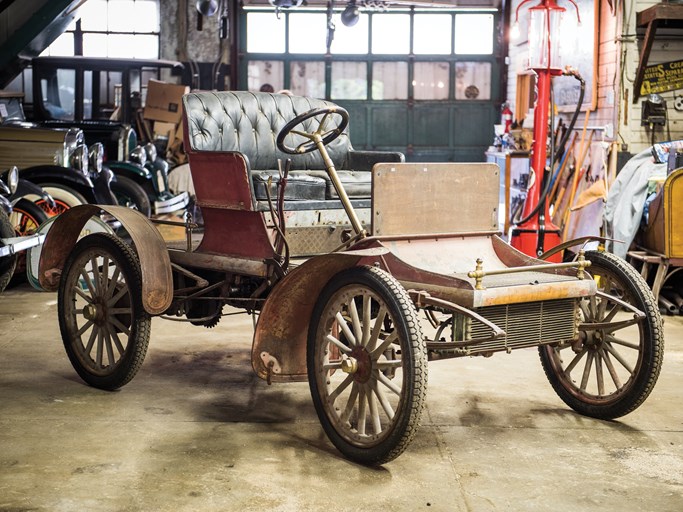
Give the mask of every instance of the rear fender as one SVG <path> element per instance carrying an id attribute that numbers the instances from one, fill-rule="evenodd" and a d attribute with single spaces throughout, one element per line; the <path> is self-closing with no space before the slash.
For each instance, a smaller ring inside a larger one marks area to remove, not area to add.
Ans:
<path id="1" fill-rule="evenodd" d="M 79 235 L 86 222 L 93 216 L 97 216 L 102 211 L 115 217 L 129 233 L 140 262 L 142 279 L 142 301 L 145 311 L 152 315 L 162 314 L 170 305 L 173 295 L 173 286 L 171 264 L 164 240 L 159 232 L 145 216 L 134 210 L 122 206 L 80 205 L 66 211 L 56 219 L 45 240 L 41 254 L 38 276 L 41 287 L 48 291 L 54 291 L 58 289 L 62 271 L 69 255 L 76 243 Z"/>
<path id="2" fill-rule="evenodd" d="M 286 275 L 270 293 L 259 316 L 252 347 L 252 366 L 258 377 L 271 381 L 290 381 L 307 380 L 306 352 L 307 338 L 311 315 L 319 295 L 324 287 L 334 275 L 348 268 L 358 265 L 361 259 L 363 264 L 371 264 L 389 251 L 382 247 L 361 250 L 327 254 L 309 259 Z"/>

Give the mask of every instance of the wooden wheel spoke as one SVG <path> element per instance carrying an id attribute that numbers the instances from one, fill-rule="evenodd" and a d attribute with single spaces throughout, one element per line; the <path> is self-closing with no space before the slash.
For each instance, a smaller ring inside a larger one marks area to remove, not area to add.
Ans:
<path id="1" fill-rule="evenodd" d="M 359 396 L 358 403 L 359 401 L 357 424 L 357 430 L 359 435 L 365 435 L 366 425 L 366 419 L 367 415 L 366 406 L 367 402 L 365 390 L 363 387 L 360 387 L 359 392 Z"/>
<path id="2" fill-rule="evenodd" d="M 90 264 L 92 268 L 93 281 L 93 285 L 94 285 L 96 289 L 102 289 L 102 281 L 101 274 L 99 270 L 99 266 L 97 262 L 98 257 L 94 257 L 90 259 Z"/>
<path id="3" fill-rule="evenodd" d="M 89 320 L 75 333 L 76 337 L 80 337 L 84 333 L 93 325 L 93 320 Z"/>
<path id="4" fill-rule="evenodd" d="M 398 385 L 388 378 L 381 372 L 378 372 L 377 377 L 378 381 L 384 385 L 396 395 L 400 397 L 401 395 L 401 389 Z"/>
<path id="5" fill-rule="evenodd" d="M 99 329 L 97 335 L 96 359 L 95 361 L 98 368 L 103 368 L 103 354 L 104 350 L 103 341 L 103 334 L 101 329 Z"/>
<path id="6" fill-rule="evenodd" d="M 111 307 L 112 306 L 116 304 L 122 297 L 128 293 L 128 286 L 124 284 L 117 294 L 107 301 L 107 305 Z"/>
<path id="7" fill-rule="evenodd" d="M 635 350 L 640 350 L 640 345 L 635 343 L 629 342 L 616 337 L 610 333 L 606 338 L 609 343 L 616 344 Z"/>
<path id="8" fill-rule="evenodd" d="M 356 404 L 358 398 L 359 392 L 359 385 L 354 382 L 351 391 L 345 408 L 340 416 L 340 421 L 343 423 L 347 423 L 352 412 Z"/>
<path id="9" fill-rule="evenodd" d="M 594 357 L 594 353 L 589 351 L 588 354 L 587 359 L 582 376 L 580 388 L 583 391 L 585 391 L 587 386 Z"/>
<path id="10" fill-rule="evenodd" d="M 379 310 L 377 317 L 375 319 L 374 324 L 371 335 L 366 345 L 366 349 L 370 352 L 374 351 L 378 339 L 382 330 L 383 326 L 387 313 L 386 307 L 382 305 Z"/>
<path id="11" fill-rule="evenodd" d="M 116 361 L 113 350 L 111 339 L 109 332 L 105 331 L 103 336 L 106 350 L 107 356 L 109 362 L 109 366 L 115 366 Z"/>
<path id="12" fill-rule="evenodd" d="M 328 334 L 325 339 L 330 343 L 331 343 L 344 353 L 347 354 L 351 352 L 351 348 L 345 345 L 339 340 L 335 337 L 329 334 Z"/>
<path id="13" fill-rule="evenodd" d="M 113 341 L 121 357 L 124 354 L 125 350 L 121 342 L 118 337 L 117 333 L 115 331 L 111 331 L 110 334 Z"/>
<path id="14" fill-rule="evenodd" d="M 614 366 L 611 360 L 609 353 L 603 349 L 600 350 L 602 360 L 604 361 L 610 375 L 615 386 L 617 390 L 621 389 L 622 385 L 620 379 Z"/>
<path id="15" fill-rule="evenodd" d="M 369 341 L 371 336 L 371 298 L 367 295 L 363 295 L 362 315 L 363 317 L 362 321 L 363 329 L 361 342 L 362 346 L 367 347 Z"/>
<path id="16" fill-rule="evenodd" d="M 375 361 L 383 354 L 386 349 L 398 340 L 398 335 L 396 331 L 394 331 L 383 341 L 381 345 L 371 352 L 371 358 Z"/>
<path id="17" fill-rule="evenodd" d="M 88 342 L 84 348 L 84 354 L 89 355 L 92 350 L 95 341 L 97 336 L 98 330 L 96 327 L 92 329 Z"/>
<path id="18" fill-rule="evenodd" d="M 362 330 L 358 313 L 355 302 L 355 297 L 353 297 L 348 301 L 347 307 L 352 323 L 354 336 L 355 340 L 362 340 L 363 336 Z"/>
<path id="19" fill-rule="evenodd" d="M 91 297 L 95 297 L 97 294 L 96 290 L 89 275 L 85 270 L 83 267 L 80 271 L 80 275 L 83 280 L 84 280 L 89 291 L 90 291 Z"/>
<path id="20" fill-rule="evenodd" d="M 366 394 L 368 402 L 369 410 L 374 433 L 378 434 L 382 431 L 381 422 L 377 405 L 377 401 L 375 400 L 375 396 L 371 388 L 370 388 Z"/>
<path id="21" fill-rule="evenodd" d="M 341 369 L 341 361 L 339 360 L 337 361 L 323 364 L 322 369 L 325 371 L 333 370 L 337 370 Z"/>
<path id="22" fill-rule="evenodd" d="M 403 362 L 403 361 L 399 359 L 400 360 L 393 360 L 377 361 L 374 365 L 376 369 L 380 370 L 394 368 L 398 368 L 402 366 Z"/>
<path id="23" fill-rule="evenodd" d="M 120 269 L 116 266 L 113 273 L 111 277 L 108 281 L 108 286 L 105 293 L 105 299 L 110 300 L 116 288 L 117 283 L 120 275 Z"/>
<path id="24" fill-rule="evenodd" d="M 596 378 L 598 390 L 598 394 L 602 397 L 605 393 L 605 387 L 604 382 L 602 360 L 600 351 L 596 352 L 594 357 L 596 374 Z"/>
<path id="25" fill-rule="evenodd" d="M 101 281 L 101 288 L 104 290 L 105 294 L 108 288 L 109 264 L 111 262 L 107 256 L 103 256 L 103 261 L 101 267 L 100 277 Z"/>
<path id="26" fill-rule="evenodd" d="M 586 354 L 588 349 L 584 347 L 573 359 L 564 371 L 564 372 L 568 377 L 570 374 L 574 368 Z"/>
<path id="27" fill-rule="evenodd" d="M 349 327 L 346 321 L 340 312 L 337 312 L 335 317 L 342 331 L 348 340 L 350 345 L 354 346 L 357 344 L 356 339 Z"/>
<path id="28" fill-rule="evenodd" d="M 130 332 L 129 328 L 124 325 L 114 316 L 110 316 L 108 319 L 110 324 L 117 328 L 118 330 L 127 336 L 130 336 Z"/>
<path id="29" fill-rule="evenodd" d="M 610 343 L 605 343 L 603 346 L 632 376 L 634 371 L 630 364 L 622 357 Z"/>
<path id="30" fill-rule="evenodd" d="M 333 392 L 329 394 L 329 400 L 330 404 L 334 404 L 334 403 L 338 397 L 353 381 L 353 375 L 349 374 L 339 385 Z"/>
<path id="31" fill-rule="evenodd" d="M 395 413 L 393 409 L 386 396 L 382 390 L 377 384 L 377 380 L 372 380 L 371 388 L 378 400 L 387 417 L 391 420 L 393 420 Z"/>
<path id="32" fill-rule="evenodd" d="M 73 287 L 73 289 L 77 295 L 78 295 L 85 300 L 88 304 L 92 303 L 92 297 L 85 294 L 81 288 L 77 285 Z M 77 313 L 82 314 L 82 310 L 78 310 Z"/>
<path id="33" fill-rule="evenodd" d="M 132 314 L 132 308 L 130 307 L 126 307 L 124 308 L 112 308 L 108 310 L 109 314 L 112 315 L 119 315 Z"/>

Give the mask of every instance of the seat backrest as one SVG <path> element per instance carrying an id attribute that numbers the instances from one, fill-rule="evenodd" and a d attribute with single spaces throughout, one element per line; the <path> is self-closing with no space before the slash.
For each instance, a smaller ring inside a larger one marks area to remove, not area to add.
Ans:
<path id="1" fill-rule="evenodd" d="M 203 91 L 184 95 L 183 102 L 189 152 L 239 152 L 246 156 L 252 170 L 268 170 L 277 169 L 277 160 L 291 158 L 293 170 L 325 169 L 322 158 L 317 150 L 303 155 L 287 155 L 276 148 L 276 139 L 282 127 L 296 116 L 315 108 L 322 108 L 335 105 L 327 101 L 312 98 L 259 92 L 234 91 L 207 92 Z M 337 169 L 343 169 L 348 159 L 348 153 L 352 149 L 347 130 L 326 148 Z M 311 133 L 318 128 L 319 117 L 307 120 L 296 129 Z M 295 147 L 306 139 L 291 134 L 286 141 L 288 147 Z M 333 129 L 340 120 L 339 116 L 330 116 L 327 129 Z"/>

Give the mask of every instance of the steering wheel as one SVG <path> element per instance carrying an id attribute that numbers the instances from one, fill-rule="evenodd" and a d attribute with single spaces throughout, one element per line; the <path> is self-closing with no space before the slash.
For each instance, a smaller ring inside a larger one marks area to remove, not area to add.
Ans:
<path id="1" fill-rule="evenodd" d="M 348 124 L 349 120 L 349 115 L 347 111 L 339 106 L 313 109 L 297 116 L 286 124 L 279 133 L 276 141 L 278 149 L 287 154 L 303 154 L 314 151 L 318 148 L 318 143 L 325 145 L 330 143 L 341 135 Z M 323 115 L 315 132 L 311 133 L 295 130 L 294 128 L 305 121 L 319 115 Z M 285 138 L 291 133 L 309 139 L 294 148 L 290 147 L 285 144 Z M 340 116 L 341 120 L 340 124 L 331 130 L 325 130 L 326 125 L 329 117 L 334 114 Z"/>

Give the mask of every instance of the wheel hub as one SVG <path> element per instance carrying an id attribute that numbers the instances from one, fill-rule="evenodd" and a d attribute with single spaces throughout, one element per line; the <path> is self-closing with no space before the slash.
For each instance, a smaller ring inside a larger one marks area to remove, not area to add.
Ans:
<path id="1" fill-rule="evenodd" d="M 99 325 L 103 319 L 103 308 L 96 304 L 87 304 L 83 309 L 83 315 L 85 319 L 92 321 Z"/>
<path id="2" fill-rule="evenodd" d="M 354 380 L 359 383 L 365 383 L 370 379 L 372 368 L 372 363 L 370 355 L 363 347 L 354 347 L 349 357 L 342 361 L 342 370 L 346 373 L 354 375 Z"/>

